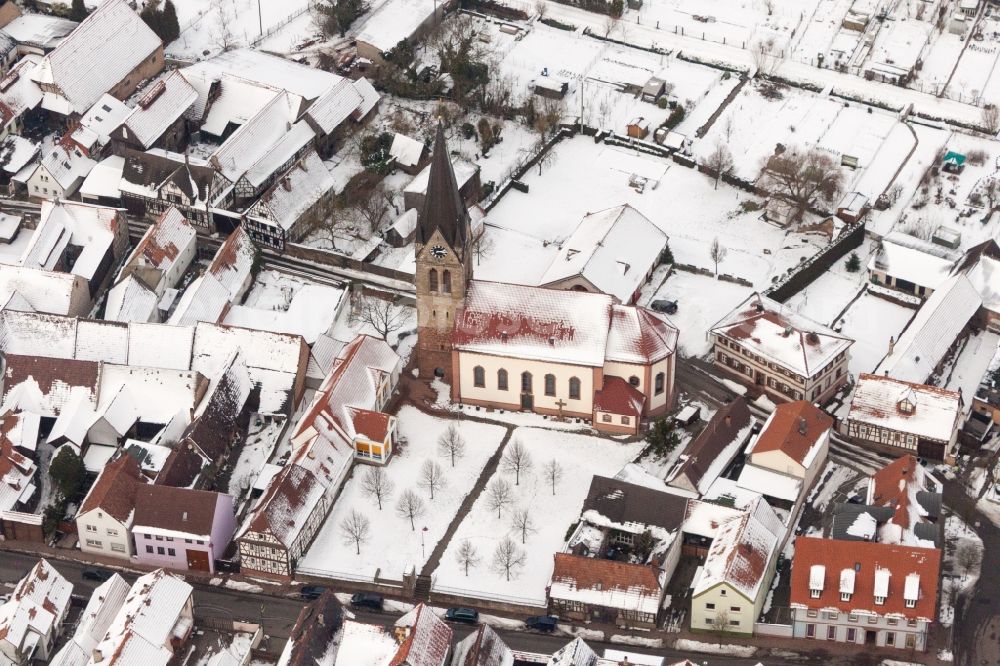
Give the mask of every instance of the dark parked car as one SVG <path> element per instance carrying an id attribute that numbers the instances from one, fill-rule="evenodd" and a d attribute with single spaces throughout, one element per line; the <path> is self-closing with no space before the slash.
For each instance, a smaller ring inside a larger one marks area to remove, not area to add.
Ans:
<path id="1" fill-rule="evenodd" d="M 325 592 L 326 588 L 324 586 L 308 585 L 300 588 L 300 597 L 306 600 L 314 600 L 320 597 Z"/>
<path id="2" fill-rule="evenodd" d="M 675 314 L 678 310 L 678 305 L 676 300 L 664 300 L 655 300 L 650 304 L 650 308 L 655 311 L 667 314 Z"/>
<path id="3" fill-rule="evenodd" d="M 533 616 L 535 617 L 530 617 L 525 620 L 525 626 L 528 628 L 543 632 L 551 632 L 556 628 L 557 618 L 550 616 Z"/>
<path id="4" fill-rule="evenodd" d="M 82 579 L 100 582 L 104 582 L 111 578 L 114 572 L 104 569 L 94 567 L 96 568 L 87 568 L 82 570 L 81 575 Z"/>
<path id="5" fill-rule="evenodd" d="M 847 499 L 848 503 L 853 504 L 863 504 L 864 502 L 863 498 L 858 495 L 852 495 Z"/>
<path id="6" fill-rule="evenodd" d="M 459 622 L 471 624 L 477 624 L 479 615 L 477 611 L 473 609 L 460 607 L 448 609 L 445 616 L 446 620 L 454 622 Z"/>
<path id="7" fill-rule="evenodd" d="M 381 595 L 374 593 L 357 593 L 351 596 L 351 606 L 357 608 L 366 608 L 381 612 L 383 609 L 384 599 Z"/>

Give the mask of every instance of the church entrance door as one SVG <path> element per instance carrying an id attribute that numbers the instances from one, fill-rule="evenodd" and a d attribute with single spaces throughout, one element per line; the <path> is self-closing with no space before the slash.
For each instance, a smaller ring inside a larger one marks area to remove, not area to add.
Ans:
<path id="1" fill-rule="evenodd" d="M 533 409 L 533 394 L 529 393 L 521 393 L 521 406 L 522 410 L 529 411 Z"/>

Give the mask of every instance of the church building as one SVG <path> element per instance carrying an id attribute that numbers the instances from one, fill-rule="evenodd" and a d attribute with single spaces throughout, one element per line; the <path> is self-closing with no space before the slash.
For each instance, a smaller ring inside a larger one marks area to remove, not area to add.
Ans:
<path id="1" fill-rule="evenodd" d="M 473 280 L 472 240 L 469 216 L 459 191 L 440 126 L 435 141 L 427 193 L 416 232 L 416 293 L 418 322 L 417 363 L 422 377 L 434 376 L 450 384 L 452 402 L 589 420 L 599 430 L 616 433 L 638 434 L 641 419 L 663 415 L 674 403 L 675 357 L 678 331 L 664 316 L 640 307 L 620 304 L 608 294 Z"/>

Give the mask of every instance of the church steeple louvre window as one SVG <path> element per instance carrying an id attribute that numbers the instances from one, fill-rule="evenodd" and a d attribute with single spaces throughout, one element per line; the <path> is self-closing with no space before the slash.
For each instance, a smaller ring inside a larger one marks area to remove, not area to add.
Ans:
<path id="1" fill-rule="evenodd" d="M 429 290 L 433 292 L 438 292 L 438 274 L 436 269 L 431 268 L 429 272 Z"/>
<path id="2" fill-rule="evenodd" d="M 445 269 L 442 274 L 442 292 L 449 295 L 452 291 L 451 274 L 450 270 Z"/>

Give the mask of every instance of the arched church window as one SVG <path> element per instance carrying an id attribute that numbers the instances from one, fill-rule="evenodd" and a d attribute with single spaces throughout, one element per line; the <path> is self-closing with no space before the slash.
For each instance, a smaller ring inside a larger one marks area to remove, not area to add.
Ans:
<path id="1" fill-rule="evenodd" d="M 450 270 L 445 269 L 442 274 L 442 292 L 450 294 L 452 290 L 451 279 L 451 275 Z"/>
<path id="2" fill-rule="evenodd" d="M 429 271 L 429 290 L 433 292 L 438 292 L 438 274 L 436 269 L 432 268 Z"/>

